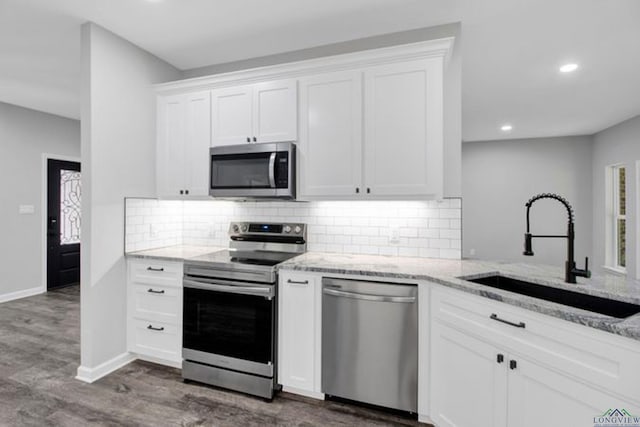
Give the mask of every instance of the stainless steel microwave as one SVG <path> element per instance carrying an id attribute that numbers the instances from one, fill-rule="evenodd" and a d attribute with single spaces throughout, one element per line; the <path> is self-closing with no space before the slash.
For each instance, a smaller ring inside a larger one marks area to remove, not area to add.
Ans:
<path id="1" fill-rule="evenodd" d="M 296 199 L 296 148 L 294 143 L 290 142 L 266 143 L 236 145 L 215 147 L 210 148 L 210 174 L 209 193 L 212 197 L 236 199 Z"/>

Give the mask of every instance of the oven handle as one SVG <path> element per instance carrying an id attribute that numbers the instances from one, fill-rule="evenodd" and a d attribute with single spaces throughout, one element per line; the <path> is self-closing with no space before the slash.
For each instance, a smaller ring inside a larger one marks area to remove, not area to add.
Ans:
<path id="1" fill-rule="evenodd" d="M 240 286 L 233 284 L 224 284 L 225 281 L 221 280 L 216 280 L 216 282 L 204 282 L 184 278 L 183 283 L 184 287 L 191 288 L 216 291 L 239 294 L 255 295 L 258 296 L 273 297 L 273 290 L 267 287 L 249 286 Z M 226 282 L 227 283 L 234 283 L 232 282 Z M 220 282 L 222 283 L 215 283 Z"/>
<path id="2" fill-rule="evenodd" d="M 269 181 L 271 189 L 276 187 L 275 180 L 275 168 L 276 156 L 276 152 L 272 152 L 270 156 L 269 163 Z"/>

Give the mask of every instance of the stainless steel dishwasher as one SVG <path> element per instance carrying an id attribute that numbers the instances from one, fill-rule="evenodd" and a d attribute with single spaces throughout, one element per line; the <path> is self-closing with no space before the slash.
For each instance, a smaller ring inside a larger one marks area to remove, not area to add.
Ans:
<path id="1" fill-rule="evenodd" d="M 417 413 L 418 353 L 418 311 L 417 286 L 328 278 L 322 278 L 322 391 L 327 395 Z"/>

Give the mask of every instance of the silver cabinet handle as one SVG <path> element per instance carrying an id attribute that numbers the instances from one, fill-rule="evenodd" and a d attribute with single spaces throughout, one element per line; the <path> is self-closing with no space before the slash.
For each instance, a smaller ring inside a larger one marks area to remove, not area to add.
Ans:
<path id="1" fill-rule="evenodd" d="M 405 303 L 413 303 L 416 301 L 416 297 L 393 296 L 377 295 L 348 292 L 333 289 L 323 288 L 323 293 L 334 296 L 356 299 L 371 301 L 382 302 Z"/>
<path id="2" fill-rule="evenodd" d="M 288 278 L 287 283 L 292 284 L 306 285 L 310 283 L 309 282 L 308 280 L 301 281 L 297 281 L 289 279 Z"/>
<path id="3" fill-rule="evenodd" d="M 165 292 L 165 290 L 159 290 L 159 291 L 152 289 L 154 288 L 150 288 L 146 291 L 149 293 L 156 294 L 164 294 Z"/>
<path id="4" fill-rule="evenodd" d="M 270 156 L 269 163 L 269 181 L 271 189 L 276 187 L 275 182 L 275 169 L 276 153 L 272 152 Z"/>
<path id="5" fill-rule="evenodd" d="M 150 266 L 146 268 L 148 269 L 146 270 L 150 271 L 159 272 L 163 272 L 164 270 L 164 268 L 155 268 Z"/>
<path id="6" fill-rule="evenodd" d="M 153 325 L 148 325 L 147 328 L 147 329 L 155 331 L 164 331 L 165 328 L 163 327 L 159 327 L 159 328 L 151 326 Z"/>

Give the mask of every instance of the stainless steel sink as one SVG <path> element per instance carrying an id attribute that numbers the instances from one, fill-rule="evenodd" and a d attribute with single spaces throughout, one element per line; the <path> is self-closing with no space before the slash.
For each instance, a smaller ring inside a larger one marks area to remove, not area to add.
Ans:
<path id="1" fill-rule="evenodd" d="M 471 279 L 461 277 L 461 279 L 487 286 L 519 294 L 565 305 L 621 319 L 640 313 L 640 305 L 599 297 L 577 292 L 551 287 L 498 275 L 493 275 L 484 277 Z"/>

